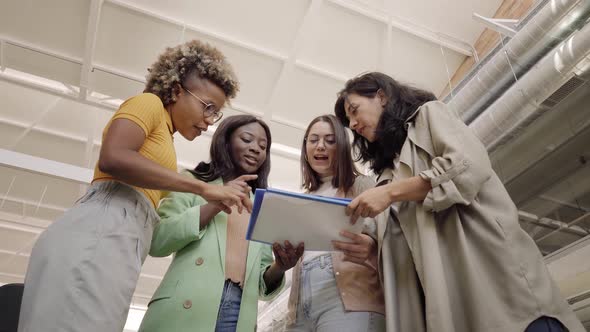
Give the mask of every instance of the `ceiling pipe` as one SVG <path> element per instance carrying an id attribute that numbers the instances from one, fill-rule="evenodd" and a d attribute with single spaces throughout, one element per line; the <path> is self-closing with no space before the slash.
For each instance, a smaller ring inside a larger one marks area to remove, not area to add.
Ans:
<path id="1" fill-rule="evenodd" d="M 577 66 L 590 52 L 590 25 L 587 25 L 559 44 L 524 75 L 508 90 L 469 125 L 483 142 L 490 153 L 521 132 L 521 130 L 545 112 L 551 108 L 543 104 L 545 100 L 572 78 L 576 79 L 574 72 Z"/>
<path id="2" fill-rule="evenodd" d="M 470 123 L 481 114 L 525 73 L 558 44 L 568 37 L 574 31 L 582 27 L 590 16 L 590 0 L 546 0 L 528 14 L 517 28 L 518 32 L 512 39 L 506 38 L 495 50 L 476 67 L 469 74 L 444 100 L 468 125 Z"/>

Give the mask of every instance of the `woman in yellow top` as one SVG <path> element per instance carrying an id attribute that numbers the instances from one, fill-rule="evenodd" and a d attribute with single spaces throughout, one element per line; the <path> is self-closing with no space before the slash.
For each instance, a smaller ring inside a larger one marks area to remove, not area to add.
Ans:
<path id="1" fill-rule="evenodd" d="M 192 141 L 222 116 L 221 109 L 227 100 L 234 97 L 238 90 L 238 83 L 231 67 L 217 49 L 198 41 L 191 41 L 181 45 L 167 49 L 150 68 L 144 93 L 126 100 L 104 129 L 102 145 L 92 184 L 86 194 L 70 209 L 41 235 L 32 251 L 26 276 L 19 323 L 19 332 L 56 331 L 82 331 L 119 332 L 123 329 L 141 267 L 149 250 L 154 226 L 160 221 L 155 209 L 165 190 L 195 193 L 230 213 L 232 204 L 241 209 L 250 207 L 246 181 L 257 178 L 254 174 L 240 182 L 233 182 L 231 186 L 216 186 L 177 173 L 177 163 L 172 134 L 177 131 L 185 138 Z"/>

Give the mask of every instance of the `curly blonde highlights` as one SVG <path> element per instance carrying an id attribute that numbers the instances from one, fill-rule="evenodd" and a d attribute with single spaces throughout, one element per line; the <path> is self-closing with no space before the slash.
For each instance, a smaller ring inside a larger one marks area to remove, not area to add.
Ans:
<path id="1" fill-rule="evenodd" d="M 186 80 L 188 76 L 194 73 L 200 78 L 208 80 L 221 88 L 228 99 L 234 98 L 239 90 L 239 84 L 231 66 L 227 61 L 224 55 L 217 49 L 209 44 L 197 40 L 193 40 L 174 47 L 169 47 L 161 54 L 156 62 L 148 69 L 147 82 L 144 92 L 149 92 L 159 96 L 165 106 L 173 103 L 177 100 L 174 91 L 176 84 L 182 85 Z"/>

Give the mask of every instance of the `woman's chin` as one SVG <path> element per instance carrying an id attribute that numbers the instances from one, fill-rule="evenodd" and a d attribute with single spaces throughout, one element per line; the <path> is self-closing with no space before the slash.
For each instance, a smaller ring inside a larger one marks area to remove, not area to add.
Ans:
<path id="1" fill-rule="evenodd" d="M 244 163 L 239 166 L 241 172 L 243 172 L 243 174 L 256 174 L 258 170 L 258 167 L 252 166 Z"/>
<path id="2" fill-rule="evenodd" d="M 372 135 L 363 135 L 363 136 L 368 142 L 373 143 L 375 142 L 375 136 L 374 134 Z"/>
<path id="3" fill-rule="evenodd" d="M 313 165 L 312 168 L 313 171 L 321 177 L 330 176 L 332 172 L 329 166 L 323 166 Z"/>
<path id="4" fill-rule="evenodd" d="M 197 130 L 193 130 L 195 131 L 184 132 L 180 132 L 181 136 L 183 136 L 186 140 L 191 141 L 192 141 L 198 137 L 201 136 L 201 132 Z"/>

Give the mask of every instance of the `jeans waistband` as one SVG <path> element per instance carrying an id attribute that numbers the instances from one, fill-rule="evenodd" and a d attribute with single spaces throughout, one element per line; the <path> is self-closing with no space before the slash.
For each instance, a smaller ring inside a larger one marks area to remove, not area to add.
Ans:
<path id="1" fill-rule="evenodd" d="M 224 293 L 230 293 L 235 291 L 240 293 L 241 294 L 242 293 L 242 289 L 239 284 L 235 282 L 230 279 L 226 279 L 224 285 Z"/>
<path id="2" fill-rule="evenodd" d="M 330 253 L 326 253 L 315 257 L 310 260 L 306 261 L 303 262 L 302 266 L 302 270 L 310 270 L 318 267 L 323 269 L 327 266 L 331 266 L 332 264 L 332 257 Z"/>

